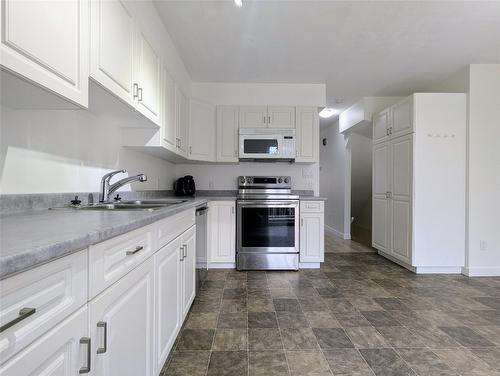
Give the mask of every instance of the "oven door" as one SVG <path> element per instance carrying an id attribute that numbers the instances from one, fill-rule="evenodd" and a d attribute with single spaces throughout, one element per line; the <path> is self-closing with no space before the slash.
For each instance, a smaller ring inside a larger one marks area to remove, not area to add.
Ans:
<path id="1" fill-rule="evenodd" d="M 299 252 L 299 204 L 298 200 L 278 200 L 274 201 L 258 200 L 237 200 L 237 246 L 238 252 L 247 253 L 257 252 L 278 253 L 295 253 Z"/>
<path id="2" fill-rule="evenodd" d="M 282 140 L 279 136 L 275 136 L 269 135 L 265 136 L 261 135 L 240 135 L 239 142 L 239 158 L 252 158 L 263 159 L 267 158 L 272 159 L 281 157 L 280 153 Z"/>

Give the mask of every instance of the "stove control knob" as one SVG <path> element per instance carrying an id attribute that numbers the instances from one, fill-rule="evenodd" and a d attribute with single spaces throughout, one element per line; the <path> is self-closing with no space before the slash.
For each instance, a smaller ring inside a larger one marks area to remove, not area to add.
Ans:
<path id="1" fill-rule="evenodd" d="M 278 180 L 278 184 L 279 182 L 281 184 L 283 181 L 284 180 L 280 177 Z"/>
<path id="2" fill-rule="evenodd" d="M 253 183 L 253 177 L 252 179 L 251 177 L 247 179 L 247 182 L 251 184 Z"/>
<path id="3" fill-rule="evenodd" d="M 286 185 L 287 184 L 291 181 L 290 180 L 287 176 L 284 181 L 285 181 Z"/>
<path id="4" fill-rule="evenodd" d="M 246 180 L 245 177 L 241 177 L 240 179 L 240 183 L 243 184 L 245 184 Z"/>

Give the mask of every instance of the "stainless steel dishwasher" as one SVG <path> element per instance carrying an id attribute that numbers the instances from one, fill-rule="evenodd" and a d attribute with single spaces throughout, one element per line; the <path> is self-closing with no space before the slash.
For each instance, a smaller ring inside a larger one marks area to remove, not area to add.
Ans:
<path id="1" fill-rule="evenodd" d="M 205 204 L 196 208 L 196 291 L 197 293 L 207 274 L 207 218 L 208 208 L 206 204 Z"/>

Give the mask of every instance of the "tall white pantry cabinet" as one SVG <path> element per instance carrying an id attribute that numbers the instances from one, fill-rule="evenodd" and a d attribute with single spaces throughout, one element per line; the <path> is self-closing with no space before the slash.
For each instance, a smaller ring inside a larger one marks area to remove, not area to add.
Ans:
<path id="1" fill-rule="evenodd" d="M 466 115 L 466 95 L 462 93 L 416 93 L 375 115 L 373 119 L 373 192 L 372 245 L 384 256 L 418 273 L 460 273 L 465 259 Z"/>

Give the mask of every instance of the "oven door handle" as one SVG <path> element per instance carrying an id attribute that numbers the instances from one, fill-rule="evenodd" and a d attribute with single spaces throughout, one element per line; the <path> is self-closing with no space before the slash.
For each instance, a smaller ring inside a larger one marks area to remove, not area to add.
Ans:
<path id="1" fill-rule="evenodd" d="M 259 202 L 251 201 L 244 201 L 240 200 L 236 203 L 241 206 L 262 207 L 294 207 L 298 206 L 299 202 L 297 201 L 290 202 L 274 201 L 263 201 Z"/>

